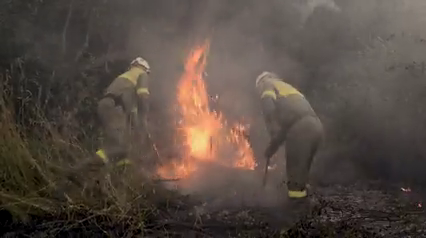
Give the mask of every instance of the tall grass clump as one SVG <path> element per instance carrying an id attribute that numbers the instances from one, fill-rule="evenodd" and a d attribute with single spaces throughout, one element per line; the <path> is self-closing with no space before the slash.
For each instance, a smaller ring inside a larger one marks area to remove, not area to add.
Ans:
<path id="1" fill-rule="evenodd" d="M 78 140 L 71 136 L 64 137 L 44 116 L 42 112 L 32 113 L 34 125 L 24 125 L 17 123 L 15 111 L 16 107 L 11 88 L 6 83 L 2 83 L 0 101 L 0 174 L 1 178 L 0 195 L 0 210 L 12 218 L 10 227 L 20 227 L 21 232 L 56 236 L 62 232 L 75 232 L 86 235 L 106 234 L 123 236 L 143 233 L 146 229 L 146 224 L 159 214 L 156 207 L 160 204 L 166 204 L 171 194 L 150 183 L 137 164 L 125 167 L 105 166 L 95 167 L 91 170 L 84 166 L 88 161 L 97 159 L 93 156 L 93 151 L 84 148 Z M 1 75 L 1 82 L 7 82 L 8 75 Z M 23 227 L 31 227 L 30 231 L 21 229 Z M 40 220 L 46 225 L 40 226 Z M 73 176 L 73 180 L 68 179 Z"/>

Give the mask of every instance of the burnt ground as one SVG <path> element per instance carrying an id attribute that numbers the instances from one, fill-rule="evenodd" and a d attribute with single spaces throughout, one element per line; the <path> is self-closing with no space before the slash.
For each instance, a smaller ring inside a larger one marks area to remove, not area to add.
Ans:
<path id="1" fill-rule="evenodd" d="M 403 192 L 396 186 L 388 186 L 385 190 L 377 183 L 365 183 L 349 186 L 332 186 L 318 188 L 315 196 L 319 202 L 314 213 L 294 226 L 289 228 L 281 237 L 426 237 L 426 218 L 424 209 L 418 207 L 421 196 L 415 192 L 407 193 Z M 272 223 L 278 224 L 276 218 L 280 210 L 275 209 L 248 207 L 235 209 L 220 209 L 210 212 L 204 209 L 206 202 L 193 207 L 183 203 L 180 208 L 170 208 L 168 212 L 163 214 L 159 220 L 152 220 L 142 236 L 142 229 L 139 237 L 280 237 L 280 228 L 269 225 Z M 63 229 L 69 225 L 58 221 L 44 221 L 30 227 L 19 227 L 19 231 L 10 231 L 1 237 L 44 237 L 48 234 L 63 237 L 81 237 L 90 232 L 92 237 L 102 237 L 109 233 L 108 228 L 102 227 L 100 220 L 98 227 L 81 222 L 69 229 Z M 122 225 L 110 229 L 126 229 Z"/>
<path id="2" fill-rule="evenodd" d="M 247 172 L 232 173 L 233 181 L 226 176 L 222 176 L 222 181 L 215 180 L 204 171 L 202 175 L 209 178 L 210 185 L 203 191 L 198 185 L 197 192 L 191 191 L 191 195 L 179 195 L 167 204 L 161 204 L 157 211 L 146 215 L 144 225 L 136 218 L 124 218 L 116 222 L 97 214 L 92 214 L 88 211 L 81 210 L 80 221 L 71 221 L 64 219 L 42 217 L 29 224 L 10 227 L 1 237 L 159 237 L 426 237 L 426 214 L 421 202 L 426 201 L 426 194 L 419 188 L 410 188 L 399 185 L 375 181 L 364 181 L 351 185 L 341 185 L 313 186 L 313 197 L 316 203 L 312 213 L 298 223 L 290 227 L 285 227 L 281 220 L 285 215 L 285 211 L 281 209 L 280 203 L 282 199 L 276 191 L 285 191 L 274 185 L 272 178 L 269 186 L 264 189 L 252 180 L 246 180 L 247 184 L 251 190 L 241 184 L 243 176 L 247 176 Z M 195 178 L 198 182 L 201 178 Z M 253 174 L 248 174 L 254 178 Z"/>
<path id="3" fill-rule="evenodd" d="M 318 202 L 312 214 L 292 227 L 288 227 L 281 237 L 426 237 L 426 212 L 420 205 L 424 196 L 414 190 L 410 192 L 403 192 L 399 186 L 391 186 L 378 182 L 364 182 L 349 186 L 329 186 L 316 188 L 314 197 Z M 209 204 L 205 203 L 188 212 L 188 216 L 182 216 L 186 211 L 175 212 L 176 216 L 163 223 L 164 228 L 187 233 L 190 229 L 190 234 L 197 234 L 208 237 L 280 237 L 280 229 L 276 226 L 281 212 L 278 208 L 241 207 L 237 209 L 219 209 L 215 211 L 207 212 Z"/>

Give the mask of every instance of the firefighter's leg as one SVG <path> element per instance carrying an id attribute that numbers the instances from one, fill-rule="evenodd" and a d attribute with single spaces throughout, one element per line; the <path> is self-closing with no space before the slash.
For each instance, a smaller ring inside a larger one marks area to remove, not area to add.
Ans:
<path id="1" fill-rule="evenodd" d="M 126 139 L 126 117 L 123 110 L 120 106 L 116 106 L 114 100 L 110 98 L 104 98 L 99 102 L 98 109 L 98 115 L 103 126 L 105 139 L 102 147 L 96 153 L 97 157 L 105 163 L 112 161 L 116 162 L 118 160 L 122 159 L 126 157 L 127 150 Z"/>
<path id="2" fill-rule="evenodd" d="M 117 166 L 127 165 L 130 162 L 128 157 L 130 148 L 129 133 L 127 123 L 127 119 L 124 113 L 116 114 L 116 120 L 110 124 L 105 134 L 106 134 L 107 143 L 106 144 L 105 149 L 107 153 L 109 161 L 112 165 Z"/>
<path id="3" fill-rule="evenodd" d="M 104 179 L 100 182 L 110 183 L 114 184 L 120 179 L 116 179 L 117 166 L 121 168 L 125 167 L 127 159 L 128 146 L 127 129 L 127 118 L 121 106 L 115 106 L 112 110 L 108 107 L 104 108 L 101 103 L 98 110 L 98 113 L 104 129 L 104 142 L 101 148 L 96 152 L 97 158 L 93 161 L 102 161 L 102 166 L 100 167 L 106 168 L 106 174 L 101 175 L 107 175 L 106 180 Z M 102 168 L 97 168 L 98 170 Z"/>
<path id="4" fill-rule="evenodd" d="M 108 161 L 110 152 L 105 148 L 114 148 L 115 144 L 115 140 L 113 135 L 109 132 L 110 131 L 111 118 L 112 120 L 115 118 L 116 108 L 114 100 L 110 98 L 102 98 L 98 104 L 97 113 L 101 123 L 101 126 L 106 136 L 105 142 L 101 148 L 97 150 L 95 156 L 88 158 L 76 165 L 76 168 L 72 169 L 68 175 L 67 173 L 68 180 L 70 180 L 77 185 L 81 186 L 86 179 L 87 173 L 99 171 Z"/>
<path id="5" fill-rule="evenodd" d="M 323 134 L 323 128 L 321 123 L 317 117 L 305 117 L 295 124 L 289 131 L 286 142 L 286 153 L 287 161 L 286 165 L 287 169 L 288 187 L 288 196 L 291 198 L 301 198 L 307 196 L 306 186 L 308 182 L 310 168 L 314 157 L 322 140 Z"/>
<path id="6" fill-rule="evenodd" d="M 123 137 L 123 128 L 125 128 L 125 121 L 122 110 L 116 106 L 114 100 L 110 98 L 104 98 L 99 101 L 97 111 L 106 137 L 104 145 L 97 151 L 95 156 L 87 159 L 76 166 L 76 168 L 70 170 L 65 176 L 66 180 L 60 182 L 57 187 L 57 197 L 60 198 L 67 194 L 65 192 L 67 189 L 67 182 L 70 181 L 76 185 L 82 186 L 89 176 L 88 173 L 100 171 L 105 164 L 109 163 L 110 160 L 117 160 L 115 159 L 125 157 L 126 151 L 123 145 L 125 143 Z"/>
<path id="7" fill-rule="evenodd" d="M 286 223 L 290 226 L 301 219 L 309 213 L 313 207 L 311 201 L 308 196 L 307 185 L 310 169 L 313 159 L 322 139 L 323 128 L 318 118 L 311 117 L 307 117 L 302 119 L 293 126 L 288 133 L 285 148 L 286 146 L 286 153 L 287 161 L 286 165 L 287 169 L 287 176 L 288 180 L 287 184 L 288 190 L 288 200 L 286 204 Z"/>

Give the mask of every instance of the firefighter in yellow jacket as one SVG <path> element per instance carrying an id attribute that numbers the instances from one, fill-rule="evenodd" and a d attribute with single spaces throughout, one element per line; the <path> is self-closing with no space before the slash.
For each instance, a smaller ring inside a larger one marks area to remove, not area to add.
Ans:
<path id="1" fill-rule="evenodd" d="M 299 91 L 289 84 L 282 81 L 276 74 L 269 72 L 264 72 L 256 78 L 256 87 L 260 95 L 263 114 L 269 133 L 271 137 L 271 141 L 265 152 L 265 157 L 270 158 L 274 155 L 281 145 L 285 142 L 287 174 L 287 181 L 289 204 L 290 209 L 296 212 L 301 210 L 305 212 L 309 204 L 308 195 L 306 186 L 312 161 L 322 140 L 323 134 L 323 128 L 319 119 L 309 103 L 304 96 Z"/>
<path id="2" fill-rule="evenodd" d="M 96 152 L 97 159 L 93 160 L 93 158 L 80 164 L 77 168 L 70 171 L 66 175 L 67 179 L 78 185 L 82 185 L 78 175 L 82 173 L 82 169 L 86 172 L 92 170 L 98 170 L 101 165 L 110 164 L 119 166 L 131 163 L 130 159 L 128 158 L 131 144 L 131 130 L 140 131 L 146 129 L 146 124 L 148 109 L 148 103 L 149 93 L 148 84 L 150 69 L 148 62 L 139 56 L 131 62 L 130 67 L 127 71 L 116 78 L 113 81 L 105 91 L 103 96 L 98 103 L 97 112 L 103 128 L 105 137 L 104 143 L 101 149 Z M 67 181 L 62 181 L 54 192 L 54 196 L 59 200 L 70 199 L 65 191 L 67 190 Z"/>
<path id="3" fill-rule="evenodd" d="M 103 147 L 96 152 L 97 156 L 106 163 L 112 161 L 115 163 L 129 163 L 128 156 L 130 141 L 130 131 L 133 128 L 137 130 L 146 129 L 146 123 L 148 108 L 149 89 L 148 84 L 150 69 L 148 62 L 145 59 L 138 57 L 131 62 L 129 70 L 115 78 L 114 80 L 105 91 L 103 97 L 98 103 L 97 113 L 102 124 L 104 131 L 105 138 Z"/>

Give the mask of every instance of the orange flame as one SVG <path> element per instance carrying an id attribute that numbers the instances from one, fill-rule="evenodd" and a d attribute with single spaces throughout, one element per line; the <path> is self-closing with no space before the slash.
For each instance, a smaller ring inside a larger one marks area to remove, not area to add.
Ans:
<path id="1" fill-rule="evenodd" d="M 178 82 L 177 99 L 182 119 L 179 124 L 179 133 L 182 137 L 184 148 L 184 158 L 179 162 L 174 161 L 173 163 L 159 168 L 158 173 L 163 178 L 177 177 L 182 178 L 188 177 L 192 173 L 197 170 L 197 164 L 201 161 L 208 161 L 217 163 L 226 166 L 237 167 L 247 169 L 254 169 L 256 163 L 250 146 L 244 135 L 247 126 L 238 123 L 229 130 L 221 114 L 210 110 L 209 103 L 209 97 L 203 77 L 205 68 L 207 63 L 207 55 L 209 48 L 209 40 L 194 48 L 186 60 L 185 71 Z M 227 155 L 223 155 L 231 144 L 234 148 L 232 149 L 235 153 L 230 159 Z"/>

